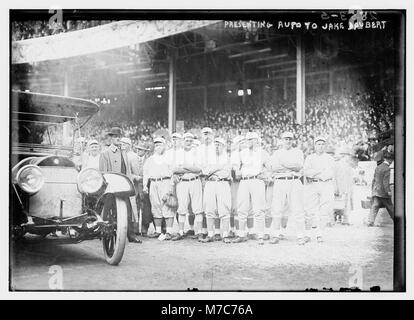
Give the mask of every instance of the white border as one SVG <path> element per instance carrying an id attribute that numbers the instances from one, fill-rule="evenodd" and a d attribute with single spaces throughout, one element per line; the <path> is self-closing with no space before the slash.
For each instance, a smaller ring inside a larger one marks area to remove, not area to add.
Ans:
<path id="1" fill-rule="evenodd" d="M 414 177 L 410 165 L 413 161 L 413 148 L 409 148 L 409 141 L 413 134 L 413 128 L 408 125 L 413 123 L 413 103 L 412 93 L 413 83 L 412 79 L 413 73 L 411 56 L 413 51 L 413 21 L 410 17 L 413 1 L 403 0 L 387 1 L 383 0 L 323 1 L 309 1 L 281 2 L 261 0 L 252 1 L 244 0 L 225 2 L 217 0 L 195 2 L 194 0 L 160 0 L 151 2 L 139 3 L 135 0 L 118 0 L 115 7 L 114 1 L 88 1 L 82 0 L 60 1 L 39 0 L 35 3 L 19 0 L 1 1 L 0 21 L 1 25 L 1 88 L 0 130 L 4 145 L 1 160 L 2 173 L 0 199 L 1 208 L 0 213 L 1 233 L 0 250 L 0 299 L 142 299 L 163 299 L 167 300 L 186 299 L 236 299 L 249 300 L 264 299 L 323 299 L 327 300 L 344 299 L 414 299 L 414 280 L 412 273 L 414 269 L 412 243 L 413 220 L 411 216 L 414 210 L 412 199 L 414 192 L 412 184 Z M 407 124 L 406 131 L 407 144 L 406 157 L 407 170 L 406 175 L 407 182 L 406 189 L 406 195 L 412 195 L 406 198 L 406 216 L 407 220 L 406 231 L 406 250 L 407 258 L 406 271 L 406 283 L 407 293 L 301 293 L 238 293 L 234 292 L 226 293 L 219 292 L 207 293 L 172 293 L 168 292 L 154 293 L 146 293 L 140 292 L 134 293 L 86 292 L 39 292 L 29 293 L 8 291 L 8 270 L 9 266 L 8 229 L 8 142 L 9 132 L 8 128 L 9 82 L 9 9 L 31 9 L 58 8 L 101 9 L 217 9 L 344 9 L 356 6 L 372 9 L 407 9 L 407 16 L 406 79 L 406 120 Z"/>

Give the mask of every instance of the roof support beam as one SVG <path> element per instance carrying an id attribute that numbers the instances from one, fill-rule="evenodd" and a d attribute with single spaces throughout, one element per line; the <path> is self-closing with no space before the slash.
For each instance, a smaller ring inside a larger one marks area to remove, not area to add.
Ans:
<path id="1" fill-rule="evenodd" d="M 204 27 L 219 22 L 219 20 L 148 20 L 134 21 L 129 20 L 125 21 L 120 21 L 86 29 L 37 38 L 16 41 L 12 43 L 12 64 L 35 62 L 60 59 L 100 52 L 155 40 L 192 30 Z"/>

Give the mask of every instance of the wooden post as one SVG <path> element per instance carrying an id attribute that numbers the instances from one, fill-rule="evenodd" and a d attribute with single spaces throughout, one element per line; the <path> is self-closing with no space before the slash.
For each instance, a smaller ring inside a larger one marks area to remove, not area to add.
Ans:
<path id="1" fill-rule="evenodd" d="M 296 120 L 298 124 L 302 124 L 305 120 L 305 50 L 302 36 L 300 34 L 297 38 L 297 44 L 296 48 L 297 52 L 296 67 L 297 67 L 296 82 Z"/>
<path id="2" fill-rule="evenodd" d="M 176 51 L 172 49 L 170 54 L 169 61 L 169 85 L 168 108 L 168 128 L 170 132 L 171 133 L 175 131 L 176 127 Z"/>

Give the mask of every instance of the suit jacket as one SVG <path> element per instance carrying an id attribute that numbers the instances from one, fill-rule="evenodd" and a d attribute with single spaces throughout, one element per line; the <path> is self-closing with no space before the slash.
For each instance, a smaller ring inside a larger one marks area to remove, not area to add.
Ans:
<path id="1" fill-rule="evenodd" d="M 100 171 L 104 172 L 108 172 L 121 173 L 121 150 L 114 145 L 110 145 L 106 150 L 102 152 L 100 157 L 99 166 Z M 131 179 L 132 176 L 127 154 L 123 152 L 122 155 L 124 159 L 126 168 L 126 175 Z"/>
<path id="2" fill-rule="evenodd" d="M 130 168 L 131 174 L 131 180 L 133 181 L 135 188 L 136 191 L 139 191 L 139 185 L 142 185 L 142 179 L 143 177 L 142 170 L 140 170 L 140 161 L 139 157 L 135 152 L 131 151 L 127 153 L 128 159 L 128 164 Z M 139 178 L 141 179 L 137 181 L 138 177 Z"/>
<path id="3" fill-rule="evenodd" d="M 372 196 L 375 196 L 383 198 L 390 198 L 389 192 L 391 191 L 390 186 L 390 170 L 389 166 L 385 161 L 378 166 L 376 167 L 372 184 Z"/>
<path id="4" fill-rule="evenodd" d="M 334 176 L 333 181 L 334 179 L 335 192 L 350 194 L 352 193 L 352 191 L 354 171 L 349 163 L 349 162 L 344 159 L 343 159 L 336 161 L 334 167 Z"/>

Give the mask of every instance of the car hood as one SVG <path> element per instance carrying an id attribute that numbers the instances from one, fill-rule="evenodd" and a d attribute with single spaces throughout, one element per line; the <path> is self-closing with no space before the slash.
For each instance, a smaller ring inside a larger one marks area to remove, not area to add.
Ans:
<path id="1" fill-rule="evenodd" d="M 14 179 L 19 169 L 26 165 L 36 165 L 40 167 L 44 166 L 53 167 L 53 166 L 60 167 L 75 167 L 74 163 L 69 157 L 53 155 L 47 155 L 49 156 L 44 156 L 36 157 L 34 156 L 25 158 L 15 165 L 12 169 L 12 177 L 14 181 Z"/>

